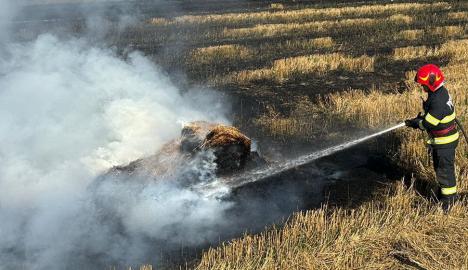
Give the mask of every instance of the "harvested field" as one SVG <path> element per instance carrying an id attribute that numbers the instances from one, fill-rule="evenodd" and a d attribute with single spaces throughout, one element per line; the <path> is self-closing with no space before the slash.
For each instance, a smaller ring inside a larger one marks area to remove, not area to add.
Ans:
<path id="1" fill-rule="evenodd" d="M 243 110 L 238 116 L 238 124 L 252 130 L 254 137 L 265 136 L 281 144 L 291 140 L 313 142 L 318 139 L 340 140 L 341 136 L 337 124 L 355 129 L 379 129 L 415 115 L 420 109 L 421 89 L 413 84 L 414 70 L 423 63 L 432 62 L 440 65 L 448 78 L 447 87 L 454 97 L 460 119 L 466 125 L 467 96 L 463 82 L 468 79 L 464 71 L 467 67 L 467 4 L 452 2 L 432 3 L 401 3 L 385 5 L 351 6 L 336 8 L 308 8 L 272 10 L 259 12 L 179 16 L 155 24 L 166 27 L 182 27 L 195 24 L 201 28 L 212 27 L 206 36 L 214 45 L 193 49 L 191 61 L 186 62 L 196 81 L 202 81 L 240 96 Z M 436 187 L 433 169 L 428 166 L 423 134 L 402 129 L 374 148 L 387 156 L 386 161 L 413 176 L 398 182 L 388 182 L 372 191 L 371 199 L 353 206 L 331 203 L 318 209 L 297 213 L 282 228 L 271 228 L 260 234 L 245 236 L 204 253 L 196 269 L 397 269 L 411 267 L 426 269 L 468 269 L 466 247 L 468 217 L 464 214 L 467 202 L 465 197 L 446 217 L 430 199 Z M 457 152 L 457 175 L 461 192 L 466 195 L 468 175 L 467 146 L 462 142 Z M 428 8 L 433 12 L 430 16 L 422 15 Z M 447 236 L 446 231 L 457 232 Z"/>
<path id="2" fill-rule="evenodd" d="M 200 123 L 184 129 L 181 140 L 165 146 L 151 161 L 167 167 L 180 157 L 169 154 L 183 147 L 190 151 L 203 148 L 215 149 L 221 145 L 235 145 L 234 154 L 221 151 L 217 154 L 243 160 L 247 152 L 258 150 L 268 161 L 286 161 L 305 153 L 310 153 L 387 128 L 417 115 L 421 110 L 421 98 L 426 96 L 414 81 L 416 69 L 427 62 L 437 64 L 445 74 L 447 87 L 453 99 L 459 119 L 468 130 L 468 3 L 464 1 L 339 1 L 227 1 L 224 7 L 218 1 L 185 1 L 180 8 L 167 13 L 156 8 L 146 10 L 136 22 L 123 27 L 116 22 L 109 24 L 111 29 L 103 38 L 108 46 L 114 49 L 126 60 L 135 49 L 156 63 L 184 93 L 200 88 L 209 88 L 231 101 L 232 108 L 225 108 L 235 128 Z M 228 200 L 230 204 L 246 204 L 229 212 L 235 230 L 192 249 L 184 249 L 166 260 L 142 261 L 140 269 L 167 268 L 210 269 L 468 269 L 468 142 L 461 141 L 456 152 L 456 175 L 461 198 L 448 213 L 444 213 L 433 197 L 438 187 L 425 143 L 426 135 L 421 132 L 407 129 L 398 130 L 361 145 L 234 190 Z M 15 33 L 18 39 L 27 41 L 41 32 L 20 27 Z M 79 34 L 85 27 L 77 22 L 70 27 Z M 204 232 L 218 231 L 213 228 L 203 227 Z M 155 173 L 168 173 L 168 169 L 162 168 Z M 287 214 L 278 218 L 275 213 Z"/>
<path id="3" fill-rule="evenodd" d="M 374 58 L 367 56 L 353 57 L 349 57 L 339 53 L 332 53 L 334 54 L 302 56 L 277 60 L 274 62 L 272 67 L 249 71 L 242 71 L 238 73 L 228 75 L 224 78 L 218 79 L 219 78 L 214 79 L 214 85 L 227 84 L 247 84 L 253 81 L 263 81 L 267 80 L 281 82 L 287 80 L 292 80 L 307 76 L 316 74 L 321 75 L 327 73 L 325 72 L 333 71 L 368 72 L 372 72 L 374 67 Z"/>
<path id="4" fill-rule="evenodd" d="M 322 21 L 303 23 L 271 24 L 258 25 L 253 27 L 226 29 L 222 32 L 221 37 L 230 39 L 249 38 L 263 38 L 282 37 L 294 34 L 298 34 L 302 35 L 309 34 L 326 34 L 331 32 L 335 29 L 352 28 L 360 27 L 372 32 L 376 27 L 380 27 L 385 23 L 389 27 L 393 24 L 397 25 L 402 24 L 407 24 L 411 22 L 411 17 L 403 15 L 393 15 L 387 18 L 383 19 L 362 18 L 352 19 Z"/>
<path id="5" fill-rule="evenodd" d="M 451 7 L 445 2 L 437 2 L 432 4 L 420 3 L 378 5 L 353 7 L 333 8 L 324 8 L 320 9 L 314 8 L 305 8 L 294 10 L 268 11 L 248 13 L 233 13 L 214 15 L 182 16 L 169 19 L 157 18 L 151 18 L 150 23 L 154 25 L 189 25 L 193 24 L 204 25 L 218 25 L 234 26 L 248 22 L 250 24 L 275 23 L 302 22 L 335 19 L 335 18 L 348 17 L 383 16 L 396 13 L 410 13 L 416 11 L 425 11 L 429 10 L 438 11 L 442 9 L 448 9 Z M 464 15 L 459 13 L 453 13 L 453 17 Z"/>

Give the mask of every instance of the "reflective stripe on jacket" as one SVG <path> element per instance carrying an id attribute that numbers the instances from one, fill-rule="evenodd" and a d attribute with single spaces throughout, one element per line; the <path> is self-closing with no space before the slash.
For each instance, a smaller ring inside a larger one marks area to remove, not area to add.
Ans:
<path id="1" fill-rule="evenodd" d="M 424 129 L 427 130 L 431 138 L 428 143 L 434 146 L 449 147 L 457 143 L 459 138 L 459 134 L 457 130 L 455 121 L 456 115 L 455 109 L 451 98 L 446 88 L 442 86 L 434 92 L 429 92 L 429 96 L 424 105 L 425 114 L 420 126 Z"/>

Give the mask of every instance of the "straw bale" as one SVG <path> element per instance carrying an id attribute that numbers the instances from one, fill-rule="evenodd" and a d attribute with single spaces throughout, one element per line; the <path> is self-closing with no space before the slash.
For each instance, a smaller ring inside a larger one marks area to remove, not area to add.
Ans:
<path id="1" fill-rule="evenodd" d="M 251 140 L 243 134 L 235 127 L 222 125 L 216 125 L 207 135 L 204 143 L 204 147 L 209 147 L 207 148 L 223 146 L 233 144 L 238 144 L 243 146 L 246 151 L 250 152 L 251 144 Z"/>
<path id="2" fill-rule="evenodd" d="M 169 142 L 162 147 L 158 152 L 151 156 L 139 159 L 132 162 L 125 166 L 117 166 L 110 170 L 111 173 L 124 173 L 130 175 L 137 173 L 141 173 L 150 174 L 156 176 L 165 176 L 166 179 L 172 175 L 177 173 L 178 169 L 185 164 L 197 153 L 201 151 L 213 151 L 218 173 L 231 172 L 243 168 L 246 163 L 250 161 L 251 140 L 234 127 L 201 121 L 197 121 L 186 124 L 182 129 L 180 138 Z"/>
<path id="3" fill-rule="evenodd" d="M 181 149 L 184 152 L 190 152 L 195 153 L 204 150 L 211 150 L 215 153 L 218 173 L 231 172 L 242 168 L 247 161 L 251 150 L 251 140 L 243 134 L 235 127 L 199 121 L 187 124 L 182 130 Z"/>
<path id="4" fill-rule="evenodd" d="M 232 172 L 243 168 L 248 161 L 251 150 L 251 140 L 234 127 L 222 125 L 217 125 L 207 134 L 202 146 L 203 149 L 209 149 L 213 150 L 216 157 L 216 161 L 218 168 L 218 173 L 223 173 Z"/>

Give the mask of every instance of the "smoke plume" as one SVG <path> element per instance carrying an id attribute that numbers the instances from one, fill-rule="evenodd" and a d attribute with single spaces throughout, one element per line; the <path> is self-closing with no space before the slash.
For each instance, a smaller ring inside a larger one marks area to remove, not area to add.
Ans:
<path id="1" fill-rule="evenodd" d="M 143 263 L 149 258 L 157 260 L 156 248 L 165 248 L 175 244 L 192 245 L 214 240 L 216 233 L 209 229 L 223 224 L 223 213 L 230 205 L 217 200 L 204 198 L 181 185 L 179 179 L 139 179 L 106 179 L 105 184 L 93 189 L 93 184 L 100 175 L 108 169 L 154 153 L 166 142 L 178 136 L 183 122 L 197 120 L 226 122 L 219 97 L 204 90 L 193 90 L 183 96 L 158 67 L 136 51 L 123 60 L 111 50 L 93 47 L 82 39 L 61 40 L 52 35 L 46 34 L 29 43 L 4 43 L 0 61 L 0 235 L 0 269 L 99 269 L 111 265 L 129 265 Z M 189 168 L 208 178 L 200 181 L 211 181 L 213 163 L 206 157 Z M 183 178 L 185 172 L 181 171 L 181 175 L 173 178 Z M 2 13 L 6 4 L 2 3 Z"/>

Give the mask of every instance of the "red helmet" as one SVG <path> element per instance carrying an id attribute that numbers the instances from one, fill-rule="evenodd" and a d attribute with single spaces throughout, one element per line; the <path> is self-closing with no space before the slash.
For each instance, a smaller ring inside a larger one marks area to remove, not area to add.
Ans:
<path id="1" fill-rule="evenodd" d="M 434 92 L 442 85 L 444 81 L 444 77 L 442 72 L 439 67 L 433 64 L 428 64 L 423 66 L 418 70 L 418 71 L 415 78 L 415 81 L 420 84 L 427 87 L 430 91 Z"/>

